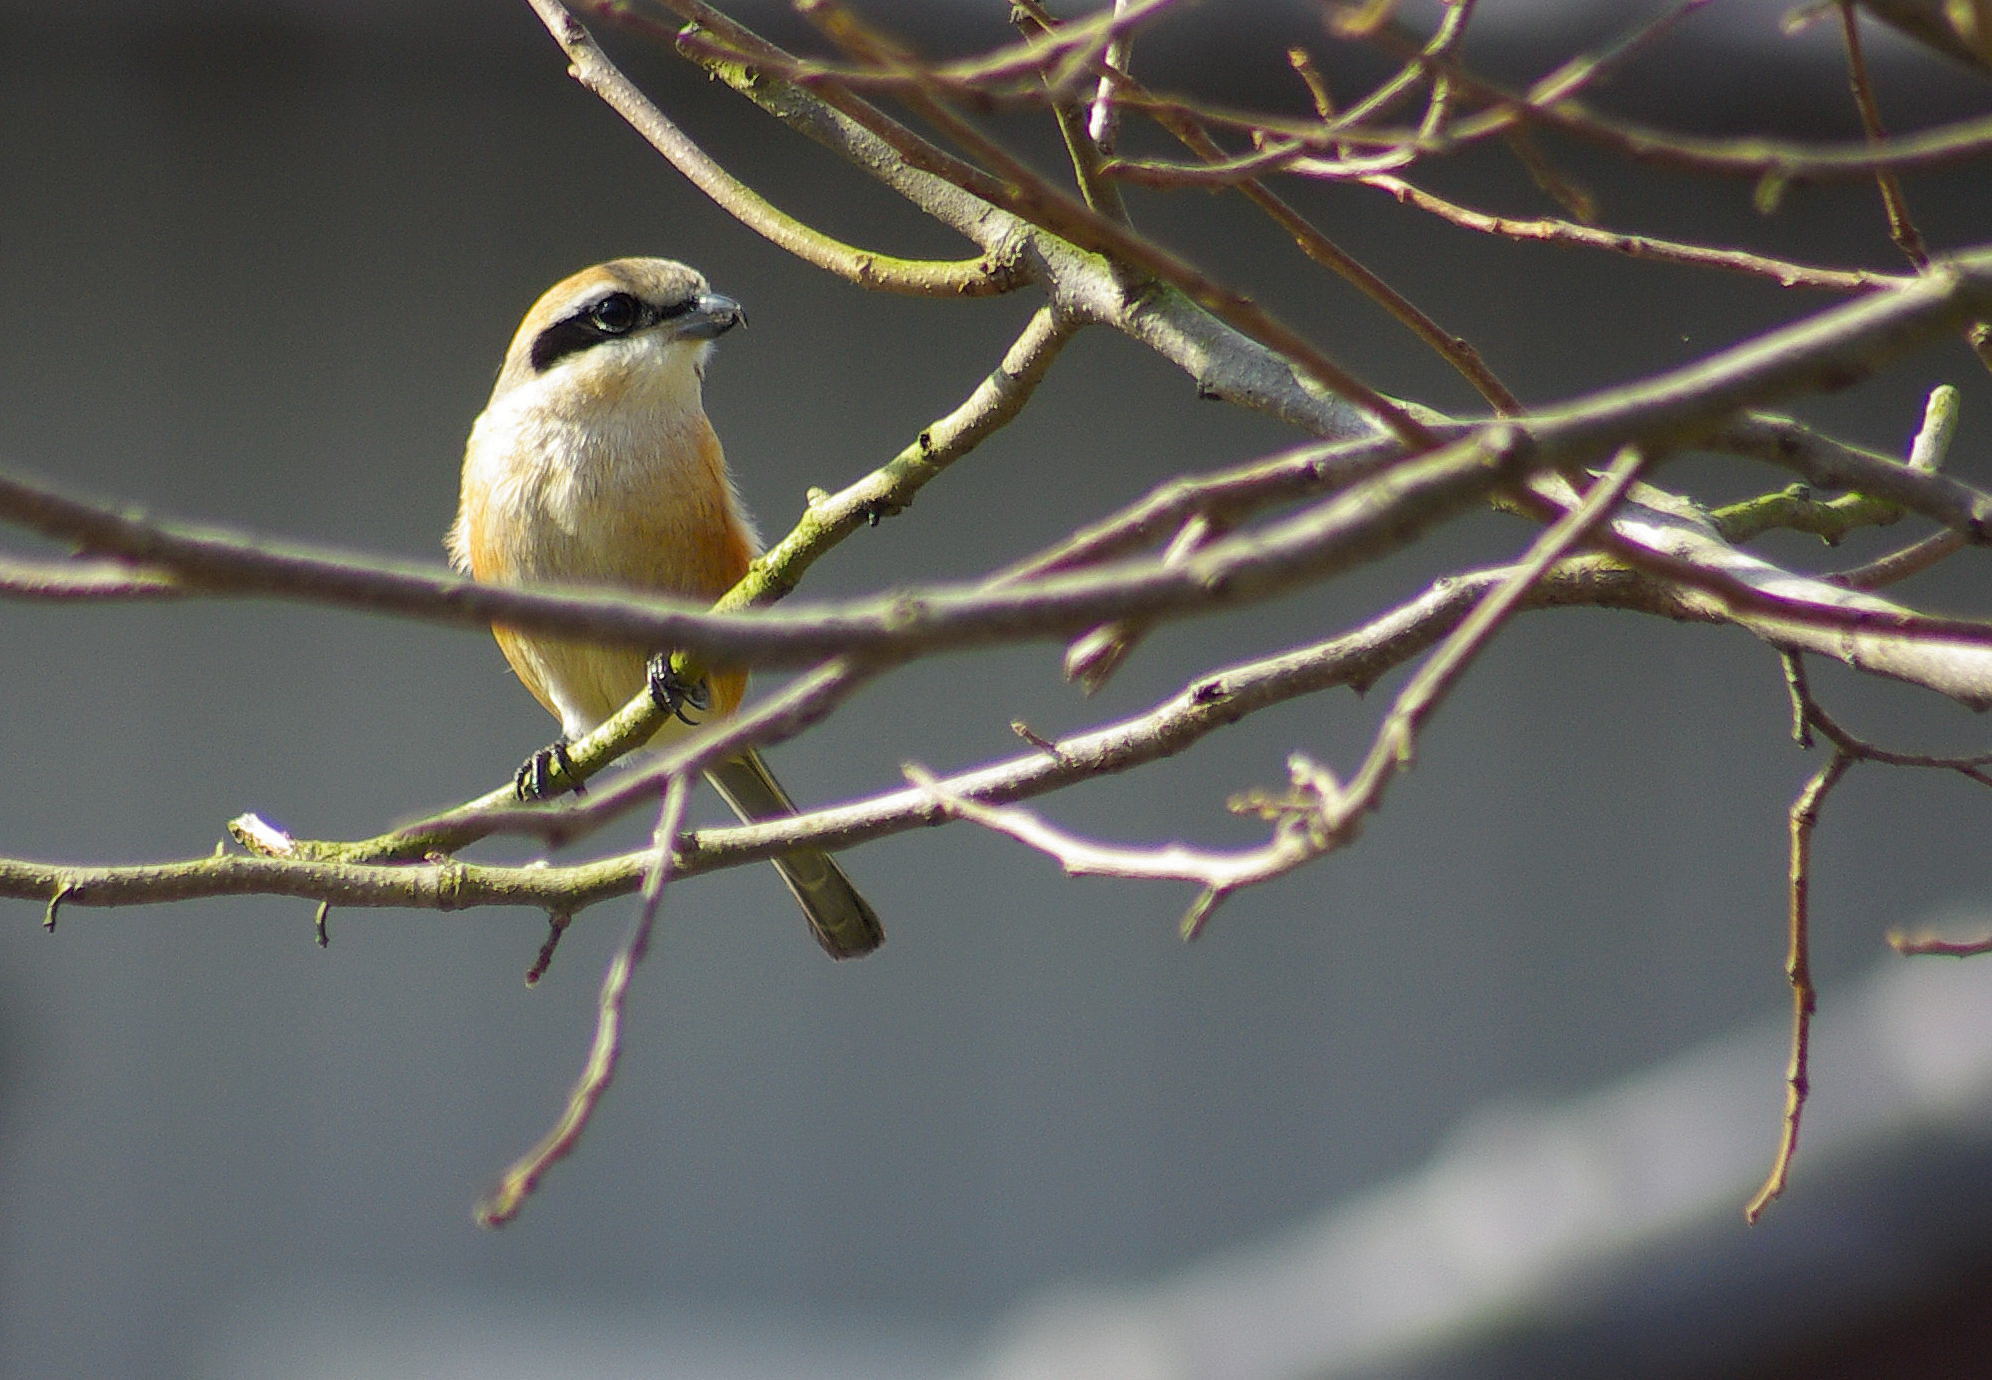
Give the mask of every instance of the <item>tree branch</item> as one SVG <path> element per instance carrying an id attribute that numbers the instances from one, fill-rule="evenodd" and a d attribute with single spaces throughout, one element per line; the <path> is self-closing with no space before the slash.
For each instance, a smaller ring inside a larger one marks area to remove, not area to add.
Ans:
<path id="1" fill-rule="evenodd" d="M 1201 893 L 1183 923 L 1185 938 L 1195 937 L 1214 910 L 1230 893 L 1282 876 L 1354 839 L 1363 817 L 1379 808 L 1390 783 L 1410 765 L 1419 730 L 1459 681 L 1467 667 L 1545 575 L 1619 501 L 1640 470 L 1643 460 L 1634 450 L 1622 457 L 1579 503 L 1542 533 L 1522 561 L 1502 576 L 1447 635 L 1395 699 L 1354 779 L 1344 788 L 1330 772 L 1296 754 L 1290 764 L 1292 793 L 1279 799 L 1255 794 L 1233 808 L 1261 813 L 1275 825 L 1270 840 L 1256 848 L 1224 851 L 1197 849 L 1178 844 L 1146 848 L 1101 845 L 1061 830 L 1024 811 L 987 805 L 946 787 L 921 769 L 909 769 L 909 776 L 944 812 L 1007 835 L 1056 859 L 1068 874 L 1183 881 L 1198 885 Z"/>
<path id="2" fill-rule="evenodd" d="M 1769 278 L 1784 286 L 1848 292 L 1899 286 L 1908 280 L 1907 275 L 1829 268 L 1776 259 L 1739 250 L 1660 239 L 1649 236 L 1611 231 L 1556 218 L 1518 219 L 1475 210 L 1445 199 L 1396 176 L 1377 174 L 1355 180 L 1390 194 L 1399 202 L 1423 210 L 1460 227 L 1512 239 L 1600 249 L 1635 258 L 1699 268 L 1710 268 Z"/>
<path id="3" fill-rule="evenodd" d="M 498 1185 L 479 1203 L 474 1216 L 481 1226 L 492 1228 L 506 1224 L 517 1216 L 543 1176 L 574 1149 L 611 1082 L 621 1051 L 621 1036 L 629 986 L 635 969 L 645 957 L 673 866 L 690 786 L 690 778 L 678 775 L 666 784 L 643 882 L 643 904 L 628 939 L 612 961 L 602 983 L 597 1006 L 597 1025 L 588 1058 L 561 1117 L 545 1137 L 504 1173 Z"/>
<path id="4" fill-rule="evenodd" d="M 1001 294 L 1023 286 L 1029 279 L 1017 258 L 985 254 L 975 259 L 950 262 L 913 260 L 859 250 L 783 212 L 751 190 L 703 151 L 617 68 L 561 0 L 527 0 L 570 61 L 570 76 L 612 108 L 692 183 L 742 223 L 800 259 L 864 287 L 912 295 L 936 297 L 968 297 Z"/>

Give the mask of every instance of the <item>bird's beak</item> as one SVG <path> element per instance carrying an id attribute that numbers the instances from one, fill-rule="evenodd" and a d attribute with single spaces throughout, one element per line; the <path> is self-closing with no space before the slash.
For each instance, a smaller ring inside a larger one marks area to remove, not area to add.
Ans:
<path id="1" fill-rule="evenodd" d="M 700 296 L 694 310 L 680 319 L 675 332 L 679 338 L 698 339 L 712 339 L 735 327 L 746 324 L 745 312 L 738 302 L 724 295 L 709 293 Z"/>

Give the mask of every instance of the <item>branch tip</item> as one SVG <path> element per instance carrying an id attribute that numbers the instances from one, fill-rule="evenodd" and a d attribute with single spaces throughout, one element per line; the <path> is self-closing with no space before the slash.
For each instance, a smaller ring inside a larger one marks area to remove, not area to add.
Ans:
<path id="1" fill-rule="evenodd" d="M 535 987 L 548 971 L 556 949 L 572 919 L 572 915 L 556 911 L 549 911 L 547 915 L 549 926 L 548 934 L 540 947 L 534 960 L 525 974 L 525 986 Z"/>
<path id="2" fill-rule="evenodd" d="M 1185 943 L 1192 942 L 1200 938 L 1207 924 L 1227 893 L 1217 888 L 1206 888 L 1196 899 L 1179 922 L 1179 934 Z"/>

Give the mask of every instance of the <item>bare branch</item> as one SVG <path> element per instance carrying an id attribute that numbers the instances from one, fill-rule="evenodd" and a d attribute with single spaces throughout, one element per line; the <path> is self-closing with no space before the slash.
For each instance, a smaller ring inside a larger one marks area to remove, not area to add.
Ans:
<path id="1" fill-rule="evenodd" d="M 1807 484 L 1794 484 L 1774 493 L 1765 494 L 1717 508 L 1709 514 L 1712 523 L 1724 540 L 1741 545 L 1770 530 L 1791 530 L 1817 536 L 1828 545 L 1837 545 L 1853 532 L 1863 528 L 1893 525 L 1904 515 L 1897 505 L 1862 494 L 1847 494 L 1831 499 L 1822 498 Z"/>
<path id="2" fill-rule="evenodd" d="M 987 805 L 952 790 L 923 768 L 909 763 L 904 772 L 915 787 L 927 793 L 945 816 L 963 819 L 1008 836 L 1055 859 L 1068 875 L 1193 882 L 1211 891 L 1228 892 L 1280 876 L 1317 855 L 1302 831 L 1282 829 L 1263 848 L 1233 852 L 1205 850 L 1177 844 L 1148 847 L 1124 847 L 1098 844 L 1061 829 L 1022 809 Z"/>
<path id="3" fill-rule="evenodd" d="M 1969 119 L 1894 137 L 1887 147 L 1877 149 L 1869 143 L 1812 143 L 1756 137 L 1714 138 L 1657 130 L 1631 121 L 1600 115 L 1572 98 L 1573 87 L 1549 79 L 1522 95 L 1472 73 L 1450 59 L 1434 59 L 1435 65 L 1462 88 L 1490 104 L 1491 110 L 1453 123 L 1446 135 L 1425 145 L 1424 153 L 1440 152 L 1511 130 L 1519 123 L 1556 129 L 1637 159 L 1699 172 L 1771 178 L 1779 182 L 1840 180 L 1873 176 L 1879 169 L 1927 169 L 1962 161 L 1992 150 L 1992 116 Z M 1401 147 L 1415 138 L 1415 132 L 1383 129 L 1338 129 L 1332 141 L 1296 122 L 1261 118 L 1253 127 L 1292 135 L 1318 148 L 1334 143 L 1387 148 Z M 1293 172 L 1335 178 L 1377 169 L 1343 169 L 1326 160 L 1300 158 L 1289 165 Z M 1407 53 L 1417 47 L 1408 35 L 1394 36 L 1392 45 Z"/>
<path id="4" fill-rule="evenodd" d="M 1091 131 L 1096 114 L 1105 129 L 1113 107 L 1105 101 L 1106 79 L 1102 78 L 1090 110 L 1075 90 L 1050 71 L 1043 75 L 1044 91 L 1067 152 L 1076 184 L 1087 207 L 1101 216 L 1124 223 L 1129 219 L 1117 185 L 1099 176 L 1103 156 L 1100 144 Z M 1011 6 L 1012 21 L 1024 32 L 1043 32 L 1059 27 L 1040 9 L 1023 2 Z M 1128 37 L 1124 32 L 1114 46 L 1124 47 Z"/>
<path id="5" fill-rule="evenodd" d="M 1880 117 L 1859 34 L 1859 21 L 1852 0 L 1838 0 L 1851 89 L 1870 147 L 1878 151 L 1887 148 L 1890 139 Z M 1930 263 L 1928 248 L 1910 216 L 1899 178 L 1891 167 L 1877 167 L 1874 174 L 1888 221 L 1890 238 L 1918 271 Z"/>
<path id="6" fill-rule="evenodd" d="M 1493 374 L 1473 345 L 1443 329 L 1431 317 L 1334 242 L 1261 181 L 1247 177 L 1236 183 L 1238 190 L 1288 234 L 1308 257 L 1346 279 L 1409 329 L 1471 382 L 1498 414 L 1515 414 L 1523 410 L 1518 398 Z M 1198 156 L 1213 164 L 1226 161 L 1224 153 L 1197 121 L 1183 114 L 1150 110 L 1168 131 Z M 1104 68 L 1101 77 L 1136 97 L 1147 98 L 1148 92 L 1124 73 Z M 1467 0 L 1448 11 L 1448 25 L 1456 19 L 1461 27 L 1471 8 L 1471 0 Z M 1457 36 L 1458 28 L 1442 29 L 1432 51 L 1441 51 Z"/>
<path id="7" fill-rule="evenodd" d="M 1631 257 L 1686 266 L 1711 268 L 1769 278 L 1784 286 L 1850 292 L 1898 286 L 1907 281 L 1905 275 L 1821 267 L 1775 259 L 1745 251 L 1659 239 L 1654 237 L 1610 231 L 1557 218 L 1516 219 L 1475 210 L 1438 196 L 1396 176 L 1369 175 L 1356 180 L 1461 227 L 1508 238 L 1600 249 Z"/>
<path id="8" fill-rule="evenodd" d="M 418 567 L 267 546 L 232 534 L 158 523 L 17 479 L 0 478 L 0 517 L 97 551 L 168 570 L 208 590 L 299 597 L 470 624 L 498 621 L 530 630 L 650 647 L 674 646 L 721 663 L 804 664 L 848 652 L 891 656 L 1019 638 L 1065 636 L 1102 622 L 1252 601 L 1359 564 L 1525 475 L 1580 466 L 1631 442 L 1660 447 L 1694 442 L 1752 403 L 1820 384 L 1842 384 L 1984 310 L 1992 300 L 1992 251 L 1981 250 L 1945 262 L 1903 289 L 1868 296 L 1639 384 L 1590 396 L 1535 416 L 1479 429 L 1427 455 L 1406 461 L 1313 509 L 1250 533 L 1221 539 L 1175 567 L 1151 560 L 994 588 L 944 585 L 870 601 L 737 613 L 711 613 L 625 593 L 539 590 L 478 584 Z M 1859 469 L 1860 488 L 1948 521 L 1981 541 L 1992 531 L 1992 500 L 1943 475 L 1890 464 Z M 1852 603 L 1845 596 L 1813 609 L 1785 600 L 1781 619 L 1843 625 Z M 1927 620 L 1898 627 L 1980 644 L 1985 629 L 1963 620 Z M 1779 455 L 1775 435 L 1766 440 L 1766 455 Z"/>
<path id="9" fill-rule="evenodd" d="M 443 860 L 388 866 L 219 854 L 179 861 L 106 866 L 74 865 L 0 857 L 0 896 L 28 899 L 58 898 L 63 906 L 117 907 L 246 895 L 287 896 L 353 908 L 391 907 L 438 911 L 494 906 L 577 910 L 635 890 L 642 874 L 626 859 L 609 858 L 565 867 L 512 867 Z"/>
<path id="10" fill-rule="evenodd" d="M 168 574 L 146 570 L 120 560 L 75 560 L 39 562 L 0 557 L 0 597 L 62 602 L 166 600 L 183 598 L 189 593 Z"/>
<path id="11" fill-rule="evenodd" d="M 1318 177 L 1343 178 L 1388 172 L 1429 155 L 1494 135 L 1513 133 L 1531 110 L 1559 106 L 1612 71 L 1708 0 L 1680 0 L 1673 8 L 1634 28 L 1601 51 L 1571 59 L 1532 86 L 1526 96 L 1511 96 L 1489 83 L 1464 77 L 1451 56 L 1470 14 L 1471 5 L 1452 5 L 1433 37 L 1421 44 L 1415 36 L 1382 22 L 1338 26 L 1343 34 L 1385 41 L 1407 64 L 1398 76 L 1339 117 L 1328 114 L 1317 77 L 1309 81 L 1320 120 L 1307 122 L 1203 102 L 1157 97 L 1130 102 L 1157 116 L 1187 116 L 1247 132 L 1256 151 L 1205 169 L 1159 163 L 1115 165 L 1114 172 L 1140 180 L 1151 177 L 1168 186 L 1172 173 L 1191 182 L 1291 170 Z M 1364 124 L 1400 95 L 1418 75 L 1432 77 L 1435 97 L 1416 129 L 1381 129 Z M 1446 112 L 1459 87 L 1491 99 L 1507 98 L 1509 105 L 1446 129 Z M 1341 155 L 1337 161 L 1304 156 L 1333 147 Z M 1378 149 L 1373 155 L 1352 155 L 1350 145 Z M 1295 64 L 1307 81 L 1311 64 Z"/>
<path id="12" fill-rule="evenodd" d="M 1474 82 L 1478 93 L 1493 96 L 1513 112 L 1642 160 L 1702 172 L 1773 178 L 1783 181 L 1827 181 L 1866 178 L 1883 169 L 1926 170 L 1961 162 L 1992 151 L 1992 118 L 1981 117 L 1897 136 L 1881 150 L 1865 144 L 1810 144 L 1759 137 L 1731 139 L 1701 137 L 1653 129 L 1628 121 L 1604 118 L 1574 103 L 1538 107 L 1488 90 L 1484 83 Z"/>
<path id="13" fill-rule="evenodd" d="M 1829 583 L 1846 589 L 1868 591 L 1885 588 L 1930 568 L 1967 547 L 1968 540 L 1958 531 L 1946 530 L 1933 534 L 1860 566 L 1824 576 Z"/>
<path id="14" fill-rule="evenodd" d="M 1118 268 L 1168 285 L 1246 338 L 1261 342 L 1325 391 L 1344 399 L 1414 448 L 1429 445 L 1434 438 L 1406 408 L 1376 392 L 1259 304 L 1195 268 L 1188 262 L 1063 192 L 981 133 L 936 96 L 919 66 L 901 64 L 910 76 L 902 97 L 914 111 L 991 168 L 986 173 L 957 159 L 935 160 L 919 145 L 894 143 L 895 150 L 919 168 L 1079 249 L 1103 256 Z M 791 82 L 807 82 L 814 93 L 836 93 L 840 84 L 816 66 L 782 54 L 757 39 L 751 52 L 692 47 L 720 63 L 729 58 L 748 61 Z M 808 11 L 819 19 L 838 15 L 837 35 L 867 44 L 866 53 L 886 51 L 872 33 L 826 0 L 814 0 Z M 667 0 L 680 13 L 709 12 L 687 0 Z M 1128 295 L 1126 283 L 1113 281 L 1113 300 L 1124 303 Z M 727 78 L 726 68 L 714 66 L 715 74 Z"/>
<path id="15" fill-rule="evenodd" d="M 1793 1012 L 1791 1050 L 1786 1079 L 1787 1097 L 1778 1149 L 1769 1176 L 1744 1209 L 1745 1220 L 1754 1225 L 1769 1206 L 1784 1191 L 1797 1147 L 1801 1121 L 1809 1089 L 1810 1026 L 1818 1002 L 1809 966 L 1809 909 L 1811 870 L 1811 838 L 1824 800 L 1851 764 L 1851 758 L 1837 751 L 1804 788 L 1792 806 L 1789 818 L 1790 841 L 1787 975 L 1792 992 Z"/>
<path id="16" fill-rule="evenodd" d="M 1273 837 L 1255 849 L 1224 851 L 1196 849 L 1180 845 L 1140 848 L 1101 845 L 1053 827 L 1025 811 L 988 806 L 943 785 L 923 770 L 909 767 L 907 775 L 949 815 L 984 825 L 1054 857 L 1069 874 L 1184 881 L 1197 885 L 1202 893 L 1183 929 L 1192 938 L 1218 902 L 1231 893 L 1287 873 L 1353 839 L 1363 817 L 1379 808 L 1389 783 L 1410 765 L 1418 732 L 1497 630 L 1520 606 L 1532 587 L 1620 500 L 1643 464 L 1638 452 L 1628 452 L 1582 501 L 1541 535 L 1523 560 L 1497 582 L 1448 635 L 1395 699 L 1356 778 L 1344 788 L 1332 774 L 1297 755 L 1291 764 L 1293 794 L 1276 800 L 1255 796 L 1250 807 L 1274 821 Z"/>
<path id="17" fill-rule="evenodd" d="M 1852 491 L 1889 502 L 1939 523 L 1977 542 L 1988 536 L 1987 494 L 1973 485 L 1936 472 L 1934 465 L 1917 464 L 1913 450 L 1909 463 L 1820 433 L 1788 418 L 1754 413 L 1717 430 L 1701 442 L 1704 448 L 1752 457 L 1793 472 L 1820 489 Z"/>
<path id="18" fill-rule="evenodd" d="M 1883 588 L 1933 566 L 1968 545 L 1964 533 L 1948 528 L 1856 568 L 1825 576 L 1828 582 L 1850 589 L 1869 590 Z M 1909 450 L 1908 468 L 1921 472 L 1937 472 L 1947 455 L 1960 413 L 1958 390 L 1949 385 L 1940 385 L 1929 394 L 1923 419 Z"/>
<path id="19" fill-rule="evenodd" d="M 761 698 L 726 719 L 714 721 L 654 752 L 641 765 L 582 798 L 546 803 L 522 803 L 503 791 L 374 839 L 350 844 L 314 842 L 303 847 L 312 856 L 386 861 L 420 857 L 436 849 L 452 850 L 496 833 L 532 834 L 559 845 L 581 838 L 655 796 L 664 782 L 681 775 L 690 777 L 748 747 L 763 747 L 789 739 L 823 721 L 864 684 L 889 667 L 887 663 L 839 659 L 798 677 L 777 693 Z"/>
<path id="20" fill-rule="evenodd" d="M 1924 414 L 1911 445 L 1907 463 L 1911 469 L 1928 473 L 1939 470 L 1947 457 L 1961 414 L 1960 393 L 1953 385 L 1943 384 L 1933 388 L 1926 400 Z"/>
<path id="21" fill-rule="evenodd" d="M 1102 52 L 1126 43 L 1136 31 L 1184 0 L 1123 0 L 1079 18 L 1057 22 L 1025 0 L 1038 24 L 1022 41 L 975 57 L 950 60 L 917 59 L 918 73 L 908 70 L 917 61 L 908 54 L 894 53 L 894 61 L 844 65 L 812 58 L 803 73 L 809 80 L 875 91 L 889 91 L 922 82 L 985 102 L 998 100 L 1006 93 L 1022 95 L 1044 85 L 1059 91 L 1074 84 L 1076 73 L 1088 69 Z M 801 0 L 796 7 L 812 19 L 836 21 L 840 16 L 813 13 L 816 0 Z M 617 19 L 624 18 L 609 0 L 592 0 L 592 6 Z M 715 10 L 693 14 L 688 7 L 677 12 L 703 25 Z"/>
<path id="22" fill-rule="evenodd" d="M 1897 953 L 1907 956 L 1941 956 L 1962 958 L 1979 956 L 1992 951 L 1992 933 L 1979 938 L 1964 940 L 1952 939 L 1930 933 L 1893 931 L 1887 937 L 1888 942 Z"/>
<path id="23" fill-rule="evenodd" d="M 1117 141 L 1120 114 L 1115 101 L 1115 83 L 1110 75 L 1102 74 L 1097 81 L 1094 95 L 1087 112 L 1086 133 L 1095 148 L 1103 155 L 1110 155 Z M 1132 28 L 1124 28 L 1115 34 L 1104 51 L 1103 60 L 1105 67 L 1119 71 L 1128 71 L 1132 53 Z M 1114 0 L 1113 15 L 1116 20 L 1125 21 L 1135 7 L 1130 0 Z"/>
<path id="24" fill-rule="evenodd" d="M 516 1217 L 544 1175 L 574 1149 L 613 1077 L 621 1049 L 621 1032 L 629 985 L 634 971 L 646 954 L 672 867 L 689 791 L 689 778 L 680 775 L 667 782 L 643 884 L 641 909 L 626 943 L 611 962 L 599 994 L 595 1035 L 582 1074 L 572 1090 L 565 1111 L 545 1138 L 505 1172 L 497 1186 L 479 1203 L 474 1216 L 486 1228 L 502 1226 Z"/>
<path id="25" fill-rule="evenodd" d="M 1810 1023 L 1818 1005 L 1809 965 L 1809 914 L 1812 836 L 1828 795 L 1855 762 L 1954 771 L 1982 785 L 1992 786 L 1992 754 L 1963 757 L 1908 753 L 1881 748 L 1854 735 L 1829 714 L 1812 693 L 1801 657 L 1787 652 L 1783 661 L 1794 710 L 1794 736 L 1802 746 L 1810 746 L 1815 734 L 1829 742 L 1832 755 L 1801 792 L 1790 810 L 1789 920 L 1787 972 L 1793 996 L 1793 1020 L 1785 1112 L 1778 1151 L 1767 1180 L 1745 1208 L 1746 1219 L 1753 1224 L 1785 1188 L 1798 1142 L 1800 1125 L 1809 1088 Z M 1928 936 L 1910 936 L 1891 934 L 1890 943 L 1902 953 L 1939 953 L 1958 956 L 1979 952 L 1992 944 L 1950 941 Z"/>
<path id="26" fill-rule="evenodd" d="M 1992 708 L 1992 642 L 1982 621 L 1935 618 L 1881 599 L 1795 573 L 1729 546 L 1704 517 L 1680 501 L 1655 492 L 1641 492 L 1630 501 L 1610 529 L 1593 537 L 1601 549 L 1652 575 L 1679 584 L 1681 603 L 1696 616 L 1738 624 L 1778 648 L 1827 655 L 1865 672 L 1919 684 L 1974 708 Z"/>
<path id="27" fill-rule="evenodd" d="M 572 866 L 497 867 L 428 857 L 400 867 L 328 861 L 257 819 L 254 846 L 267 857 L 211 856 L 173 863 L 89 868 L 0 858 L 0 895 L 90 906 L 122 906 L 236 895 L 295 896 L 349 906 L 451 910 L 513 904 L 567 916 L 638 889 L 650 855 L 645 851 Z M 1025 756 L 950 777 L 946 787 L 976 799 L 999 803 L 1039 795 L 1099 775 L 1126 771 L 1181 751 L 1202 737 L 1264 708 L 1336 686 L 1363 687 L 1441 640 L 1511 569 L 1498 568 L 1459 575 L 1351 633 L 1311 646 L 1206 673 L 1146 713 L 1067 738 Z M 905 790 L 780 821 L 706 830 L 683 837 L 673 873 L 681 878 L 764 860 L 805 845 L 836 849 L 937 822 L 942 814 L 921 791 Z M 786 711 L 806 716 L 839 697 L 862 667 L 827 668 L 662 752 L 644 779 L 615 783 L 632 798 L 655 799 L 655 775 L 695 762 L 735 741 L 769 742 Z M 1588 558 L 1564 563 L 1528 591 L 1528 607 L 1603 606 L 1694 618 L 1662 584 Z M 506 830 L 557 838 L 577 837 L 610 814 L 608 790 L 577 804 L 489 809 L 480 816 L 443 817 L 469 838 Z"/>
<path id="28" fill-rule="evenodd" d="M 739 181 L 701 149 L 609 60 L 589 33 L 559 0 L 528 0 L 570 60 L 570 76 L 612 108 L 696 186 L 745 225 L 801 259 L 862 286 L 921 296 L 982 296 L 1012 291 L 1029 280 L 1018 261 L 987 256 L 956 262 L 917 261 L 856 249 L 782 212 Z"/>

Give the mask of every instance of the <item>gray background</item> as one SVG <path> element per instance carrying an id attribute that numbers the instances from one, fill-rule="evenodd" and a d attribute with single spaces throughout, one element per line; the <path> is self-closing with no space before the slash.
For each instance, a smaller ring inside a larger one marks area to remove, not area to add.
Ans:
<path id="1" fill-rule="evenodd" d="M 932 1374 L 964 1362 L 1029 1301 L 1078 1282 L 1130 1288 L 1415 1170 L 1476 1107 L 1573 1097 L 1782 1007 L 1784 808 L 1813 764 L 1789 745 L 1775 658 L 1741 634 L 1582 611 L 1525 619 L 1495 646 L 1357 849 L 1229 905 L 1204 943 L 1176 942 L 1177 889 L 1062 879 L 1047 860 L 965 826 L 875 843 L 847 859 L 893 934 L 873 960 L 826 964 L 765 867 L 681 889 L 633 999 L 628 1058 L 593 1131 L 515 1227 L 477 1232 L 469 1204 L 552 1117 L 587 1043 L 595 985 L 629 908 L 590 913 L 536 992 L 518 981 L 545 929 L 533 913 L 333 913 L 330 951 L 311 946 L 309 904 L 258 900 L 66 914 L 50 938 L 34 905 L 8 902 L 0 935 L 0 1368 L 17 1375 L 469 1373 Z M 837 486 L 883 460 L 973 386 L 1035 303 L 874 299 L 799 266 L 710 207 L 578 87 L 523 5 L 243 6 L 162 2 L 107 10 L 0 8 L 0 462 L 189 516 L 397 556 L 437 559 L 463 437 L 519 314 L 556 277 L 611 254 L 664 253 L 697 263 L 752 316 L 714 364 L 707 403 L 764 528 L 784 531 L 808 485 Z M 0 607 L 0 852 L 73 860 L 198 855 L 246 808 L 316 837 L 360 834 L 489 787 L 551 731 L 484 635 L 300 606 L 221 601 L 157 608 Z M 1196 401 L 1187 381 L 1119 337 L 1073 345 L 1027 418 L 810 575 L 812 596 L 975 574 L 1176 473 L 1234 462 L 1293 439 L 1269 423 Z M 1739 280 L 1481 240 L 1351 188 L 1298 194 L 1330 232 L 1474 341 L 1525 398 L 1549 401 L 1703 352 L 1828 301 Z M 1056 647 L 945 659 L 908 670 L 775 759 L 800 800 L 823 801 L 892 785 L 904 759 L 953 768 L 1014 751 L 1013 717 L 1052 735 L 1152 703 L 1204 666 L 1328 632 L 1414 590 L 1438 563 L 1501 558 L 1528 533 L 1491 517 L 1345 586 L 1156 636 L 1093 703 L 1058 682 Z M 1863 771 L 1843 790 L 1820 842 L 1817 959 L 1827 995 L 1879 958 L 1883 931 L 1978 899 L 1984 804 L 1961 783 Z M 1131 781 L 1102 782 L 1045 806 L 1060 822 L 1130 840 L 1250 840 L 1223 798 L 1279 777 L 1289 748 L 1350 765 L 1383 703 L 1336 694 L 1281 708 Z M 1830 33 L 1777 40 L 1777 5 L 1748 5 L 1667 45 L 1613 101 L 1646 116 L 1843 135 L 1853 130 Z M 1224 201 L 1136 208 L 1178 246 L 1228 268 L 1376 385 L 1450 409 L 1474 400 L 1397 328 Z M 778 201 L 881 248 L 953 254 L 958 247 L 678 64 L 631 60 L 669 109 Z M 1869 187 L 1801 191 L 1767 224 L 1743 187 L 1615 173 L 1571 152 L 1616 225 L 1737 236 L 1802 256 L 1894 268 Z M 1903 442 L 1933 381 L 1967 389 L 1958 471 L 1986 483 L 1986 375 L 1952 346 L 1803 414 L 1882 447 Z M 1825 674 L 1847 717 L 1915 744 L 1983 747 L 1982 724 L 1926 695 Z M 1213 40 L 1157 42 L 1150 60 L 1228 83 L 1233 60 L 1307 31 L 1305 4 L 1263 5 Z M 1588 38 L 1570 16 L 1490 3 L 1484 62 L 1526 77 Z M 1896 122 L 1983 110 L 1985 85 L 1880 43 Z M 1983 239 L 1992 185 L 1949 174 L 1916 198 L 1938 245 Z M 1449 187 L 1523 213 L 1547 210 L 1500 157 L 1446 170 Z M 1831 1229 L 1854 1204 L 1803 1184 L 1763 1232 Z M 1755 1132 L 1771 1148 L 1783 1069 L 1774 1045 L 1761 1050 Z M 1688 461 L 1674 477 L 1718 498 L 1748 485 Z M 1941 608 L 1983 608 L 1956 574 L 1921 587 Z"/>

